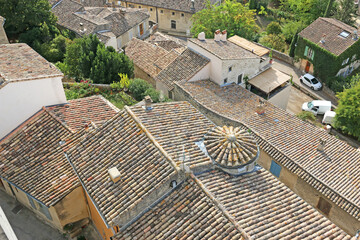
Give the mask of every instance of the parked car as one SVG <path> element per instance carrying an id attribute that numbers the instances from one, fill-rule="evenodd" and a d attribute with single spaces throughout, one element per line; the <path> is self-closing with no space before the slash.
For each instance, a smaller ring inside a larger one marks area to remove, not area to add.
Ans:
<path id="1" fill-rule="evenodd" d="M 321 114 L 325 114 L 325 112 L 330 111 L 332 106 L 330 101 L 320 100 L 314 100 L 310 102 L 305 102 L 302 106 L 302 110 L 311 112 L 315 115 Z"/>
<path id="2" fill-rule="evenodd" d="M 320 81 L 310 74 L 306 74 L 300 77 L 300 82 L 306 85 L 312 89 L 313 90 L 321 90 L 323 86 L 322 85 Z"/>
<path id="3" fill-rule="evenodd" d="M 334 111 L 327 111 L 327 113 L 326 111 L 322 120 L 323 125 L 324 124 L 328 124 L 332 125 L 334 121 L 336 114 Z"/>

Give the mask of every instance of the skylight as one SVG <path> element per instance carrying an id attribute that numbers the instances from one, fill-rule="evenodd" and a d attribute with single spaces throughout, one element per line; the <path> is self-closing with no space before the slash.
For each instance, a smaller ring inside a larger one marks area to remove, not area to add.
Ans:
<path id="1" fill-rule="evenodd" d="M 346 38 L 351 34 L 349 32 L 345 31 L 344 31 L 339 34 L 339 35 L 344 38 Z"/>

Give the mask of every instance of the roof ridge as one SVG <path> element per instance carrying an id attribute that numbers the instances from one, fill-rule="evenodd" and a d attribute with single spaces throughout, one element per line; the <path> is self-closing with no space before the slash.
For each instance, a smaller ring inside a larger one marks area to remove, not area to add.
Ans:
<path id="1" fill-rule="evenodd" d="M 148 129 L 143 125 L 141 121 L 135 114 L 128 106 L 125 106 L 124 108 L 125 110 L 144 132 L 148 138 L 162 154 L 165 158 L 167 158 L 171 165 L 173 166 L 177 173 L 178 173 L 181 171 L 179 167 L 176 163 L 168 154 L 156 140 L 152 135 Z"/>
<path id="2" fill-rule="evenodd" d="M 211 193 L 209 189 L 207 189 L 205 185 L 191 172 L 189 177 L 194 180 L 194 181 L 200 188 L 205 194 L 214 204 L 237 229 L 241 234 L 244 238 L 246 240 L 251 240 L 251 236 L 247 233 L 246 232 L 235 219 L 228 211 L 218 199 Z"/>
<path id="3" fill-rule="evenodd" d="M 75 131 L 68 126 L 59 119 L 55 114 L 50 111 L 44 106 L 41 108 L 47 113 L 58 122 L 66 129 L 71 133 L 75 133 L 77 131 Z"/>

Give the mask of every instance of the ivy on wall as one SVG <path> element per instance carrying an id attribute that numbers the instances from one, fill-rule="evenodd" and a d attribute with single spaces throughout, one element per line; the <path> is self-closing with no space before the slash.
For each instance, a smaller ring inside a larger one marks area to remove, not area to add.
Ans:
<path id="1" fill-rule="evenodd" d="M 333 81 L 338 81 L 340 78 L 335 77 L 339 70 L 345 67 L 350 64 L 354 61 L 360 59 L 360 39 L 340 55 L 338 56 L 325 49 L 314 43 L 298 35 L 297 45 L 295 51 L 295 59 L 306 59 L 314 65 L 314 74 L 318 77 L 329 86 L 332 90 L 338 90 L 338 84 Z M 346 65 L 342 65 L 343 61 L 347 59 L 348 58 L 350 59 Z M 309 56 L 308 52 L 310 48 L 314 53 Z M 356 55 L 355 59 L 351 58 Z M 336 89 L 334 89 L 336 85 Z"/>

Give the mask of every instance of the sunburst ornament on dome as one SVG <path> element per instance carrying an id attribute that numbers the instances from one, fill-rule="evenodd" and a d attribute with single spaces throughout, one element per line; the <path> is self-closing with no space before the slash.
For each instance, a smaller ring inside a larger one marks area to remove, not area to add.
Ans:
<path id="1" fill-rule="evenodd" d="M 204 140 L 204 144 L 208 153 L 216 165 L 226 168 L 238 168 L 254 162 L 258 157 L 258 148 L 257 144 L 255 140 L 246 130 L 242 130 L 238 128 L 224 126 L 222 127 L 216 127 L 212 129 L 205 135 Z"/>

